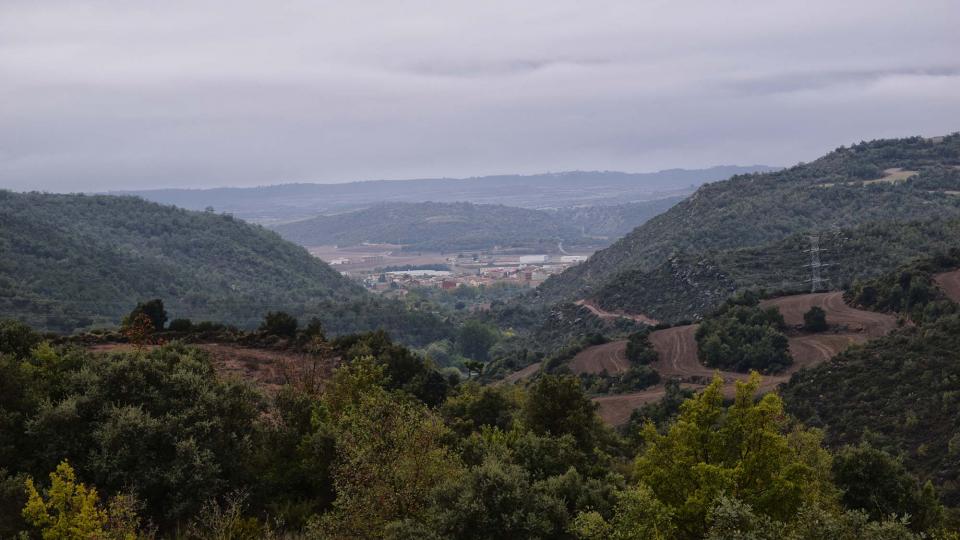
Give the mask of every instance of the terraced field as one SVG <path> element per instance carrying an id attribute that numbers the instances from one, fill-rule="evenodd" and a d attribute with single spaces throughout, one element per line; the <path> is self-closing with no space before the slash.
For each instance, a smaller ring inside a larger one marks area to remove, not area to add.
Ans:
<path id="1" fill-rule="evenodd" d="M 618 375 L 626 372 L 630 368 L 630 363 L 626 356 L 626 341 L 617 341 L 590 347 L 580 352 L 570 361 L 569 366 L 572 371 L 577 374 L 587 373 L 592 374 L 599 374 L 605 372 L 611 375 Z"/>
<path id="2" fill-rule="evenodd" d="M 827 324 L 841 326 L 852 332 L 863 333 L 871 338 L 882 337 L 897 327 L 896 318 L 888 314 L 860 310 L 849 306 L 844 302 L 842 292 L 829 292 L 807 294 L 781 297 L 762 301 L 761 306 L 765 307 L 774 306 L 778 308 L 783 316 L 787 325 L 796 327 L 803 326 L 803 314 L 810 310 L 812 306 L 819 306 L 827 312 Z"/>
<path id="3" fill-rule="evenodd" d="M 896 328 L 896 318 L 890 315 L 859 310 L 844 304 L 841 292 L 791 296 L 768 300 L 762 304 L 779 308 L 789 326 L 802 326 L 802 315 L 816 304 L 826 311 L 829 324 L 834 325 L 835 331 L 815 334 L 801 334 L 793 331 L 789 337 L 789 346 L 794 362 L 789 369 L 779 374 L 764 376 L 760 392 L 771 391 L 801 369 L 825 362 L 851 345 L 884 335 Z M 650 339 L 659 356 L 658 361 L 652 364 L 664 380 L 678 379 L 688 388 L 699 388 L 710 381 L 715 374 L 721 376 L 726 384 L 724 394 L 731 398 L 735 391 L 735 381 L 747 379 L 747 374 L 715 370 L 704 366 L 699 362 L 695 337 L 697 325 L 675 327 L 651 333 Z M 634 409 L 662 398 L 665 392 L 662 384 L 642 391 L 628 394 L 594 397 L 600 415 L 608 424 L 617 425 L 625 423 Z M 614 342 L 587 349 L 577 356 L 582 360 L 578 368 L 583 371 L 596 368 L 584 364 L 589 358 L 599 362 L 622 355 L 625 360 L 625 342 Z M 960 286 L 960 272 L 955 278 Z"/>

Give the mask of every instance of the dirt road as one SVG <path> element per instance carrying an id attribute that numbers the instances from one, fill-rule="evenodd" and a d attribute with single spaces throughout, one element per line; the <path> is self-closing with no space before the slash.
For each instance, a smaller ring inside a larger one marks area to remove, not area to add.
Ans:
<path id="1" fill-rule="evenodd" d="M 595 305 L 592 301 L 586 300 L 578 300 L 575 304 L 586 308 L 598 317 L 602 319 L 621 318 L 652 326 L 659 324 L 659 321 L 642 314 L 630 314 L 622 312 L 613 312 L 604 310 Z"/>

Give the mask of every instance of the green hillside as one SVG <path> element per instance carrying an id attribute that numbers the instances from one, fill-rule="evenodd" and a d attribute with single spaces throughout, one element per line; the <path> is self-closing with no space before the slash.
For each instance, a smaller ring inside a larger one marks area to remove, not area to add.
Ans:
<path id="1" fill-rule="evenodd" d="M 604 245 L 677 203 L 681 199 L 675 197 L 659 200 L 608 206 L 596 206 L 554 210 L 538 210 L 486 204 L 425 202 L 421 203 L 386 203 L 349 213 L 318 216 L 310 219 L 274 226 L 274 230 L 287 239 L 305 246 L 332 245 L 355 245 L 365 242 L 399 244 L 410 250 L 444 251 L 501 248 L 523 248 L 554 251 L 560 241 L 567 247 Z"/>
<path id="2" fill-rule="evenodd" d="M 538 290 L 540 301 L 548 303 L 587 297 L 609 285 L 623 272 L 654 270 L 674 256 L 711 250 L 756 246 L 787 238 L 795 234 L 835 227 L 853 227 L 882 220 L 910 220 L 960 215 L 960 199 L 955 193 L 960 187 L 960 133 L 936 139 L 912 138 L 896 140 L 880 140 L 840 148 L 815 161 L 777 172 L 736 176 L 728 180 L 705 185 L 687 199 L 641 226 L 608 248 L 597 253 L 588 261 L 548 280 Z"/>
<path id="3" fill-rule="evenodd" d="M 761 246 L 673 255 L 665 262 L 650 270 L 634 269 L 616 275 L 592 293 L 591 298 L 603 309 L 644 313 L 658 320 L 673 321 L 698 318 L 720 305 L 729 296 L 746 289 L 793 292 L 809 288 L 810 271 L 808 267 L 810 242 L 806 234 L 796 234 L 782 240 Z M 877 222 L 850 229 L 838 229 L 819 232 L 820 246 L 827 250 L 821 254 L 822 262 L 829 265 L 822 272 L 831 288 L 845 287 L 858 279 L 870 278 L 892 270 L 910 259 L 960 246 L 960 219 L 932 219 L 920 221 L 900 222 Z"/>
<path id="4" fill-rule="evenodd" d="M 960 504 L 960 418 L 957 414 L 960 400 L 957 390 L 960 379 L 960 316 L 949 315 L 923 326 L 906 328 L 892 335 L 849 350 L 825 364 L 797 373 L 783 392 L 788 411 L 806 424 L 826 429 L 828 442 L 834 445 L 853 444 L 866 441 L 895 455 L 903 456 L 905 463 L 925 480 L 930 479 L 943 489 L 943 502 L 954 507 Z"/>
<path id="5" fill-rule="evenodd" d="M 155 297 L 164 299 L 171 316 L 220 321 L 249 327 L 257 323 L 266 311 L 283 309 L 298 315 L 318 315 L 337 328 L 345 319 L 375 326 L 378 312 L 392 313 L 395 319 L 402 315 L 363 299 L 363 307 L 350 311 L 341 304 L 366 298 L 364 291 L 298 246 L 285 241 L 275 233 L 225 215 L 187 211 L 127 197 L 37 194 L 22 194 L 0 191 L 0 314 L 21 319 L 38 328 L 59 331 L 116 323 L 139 301 Z M 335 310 L 343 311 L 344 317 L 330 317 Z M 349 316 L 352 311 L 361 311 L 363 316 Z"/>

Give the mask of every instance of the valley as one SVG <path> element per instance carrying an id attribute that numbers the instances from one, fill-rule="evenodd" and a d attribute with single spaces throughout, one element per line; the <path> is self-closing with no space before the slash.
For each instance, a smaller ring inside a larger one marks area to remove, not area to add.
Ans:
<path id="1" fill-rule="evenodd" d="M 0 540 L 960 540 L 960 4 L 957 0 L 806 2 L 310 2 L 0 0 Z"/>

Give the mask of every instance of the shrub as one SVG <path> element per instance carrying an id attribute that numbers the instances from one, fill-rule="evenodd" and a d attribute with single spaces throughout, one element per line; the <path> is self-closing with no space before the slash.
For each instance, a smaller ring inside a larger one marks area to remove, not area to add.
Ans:
<path id="1" fill-rule="evenodd" d="M 193 328 L 193 324 L 190 319 L 179 318 L 171 321 L 168 326 L 168 330 L 178 332 L 190 332 Z"/>
<path id="2" fill-rule="evenodd" d="M 827 330 L 828 326 L 826 318 L 826 312 L 818 306 L 814 306 L 803 315 L 804 323 L 804 329 L 811 332 L 821 332 Z"/>
<path id="3" fill-rule="evenodd" d="M 263 322 L 259 328 L 259 331 L 265 334 L 281 337 L 291 337 L 295 336 L 298 326 L 298 322 L 296 318 L 289 314 L 281 311 L 275 312 L 268 312 L 265 317 Z"/>

